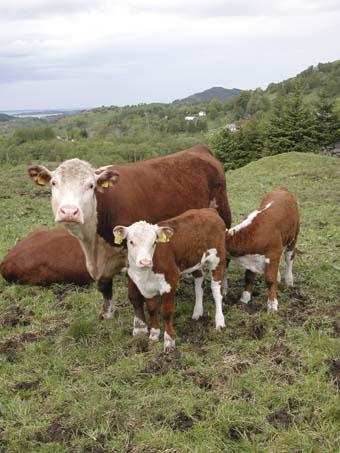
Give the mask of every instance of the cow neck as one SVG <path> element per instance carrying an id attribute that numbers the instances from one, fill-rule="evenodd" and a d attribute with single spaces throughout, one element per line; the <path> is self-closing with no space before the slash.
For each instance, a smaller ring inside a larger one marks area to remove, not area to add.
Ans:
<path id="1" fill-rule="evenodd" d="M 227 230 L 226 237 L 226 244 L 228 253 L 232 255 L 237 255 L 241 249 L 243 253 L 248 253 L 244 251 L 246 251 L 250 244 L 252 240 L 252 234 L 254 231 L 254 225 L 249 225 L 236 232 L 235 229 L 232 235 Z"/>
<path id="2" fill-rule="evenodd" d="M 107 273 L 107 262 L 110 257 L 116 253 L 114 249 L 98 234 L 97 229 L 98 218 L 97 211 L 97 204 L 96 202 L 94 214 L 83 224 L 69 225 L 68 227 L 70 231 L 79 241 L 86 259 L 86 267 L 92 278 L 97 279 L 101 277 Z"/>

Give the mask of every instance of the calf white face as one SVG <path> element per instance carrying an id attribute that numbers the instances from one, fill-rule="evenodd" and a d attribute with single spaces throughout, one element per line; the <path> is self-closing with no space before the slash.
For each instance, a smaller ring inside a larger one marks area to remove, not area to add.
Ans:
<path id="1" fill-rule="evenodd" d="M 104 168 L 96 171 L 87 162 L 77 159 L 72 159 L 62 163 L 56 170 L 51 171 L 42 166 L 31 166 L 28 171 L 30 176 L 36 184 L 41 185 L 50 184 L 52 191 L 51 202 L 56 222 L 61 222 L 67 224 L 84 224 L 90 219 L 96 216 L 96 203 L 95 190 L 104 190 L 115 184 L 119 177 L 118 172 Z"/>
<path id="2" fill-rule="evenodd" d="M 153 256 L 157 242 L 168 242 L 173 234 L 173 230 L 168 227 L 160 227 L 157 225 L 150 224 L 144 221 L 140 221 L 135 223 L 128 227 L 120 226 L 116 226 L 113 230 L 115 241 L 119 245 L 125 238 L 127 242 L 129 265 L 140 268 L 152 268 L 153 264 Z"/>

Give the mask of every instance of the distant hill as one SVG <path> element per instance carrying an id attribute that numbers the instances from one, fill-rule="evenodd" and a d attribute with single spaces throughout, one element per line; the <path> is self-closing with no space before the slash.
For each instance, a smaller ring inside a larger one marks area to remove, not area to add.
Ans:
<path id="1" fill-rule="evenodd" d="M 294 77 L 290 78 L 279 83 L 271 83 L 264 92 L 271 94 L 280 94 L 285 95 L 293 92 L 298 85 L 304 96 L 307 96 L 309 100 L 315 100 L 321 97 L 324 99 L 333 100 L 340 96 L 340 60 L 333 61 L 335 62 L 319 63 L 318 65 L 309 67 Z"/>
<path id="2" fill-rule="evenodd" d="M 222 101 L 227 101 L 231 97 L 240 94 L 242 90 L 235 88 L 231 89 L 227 89 L 222 87 L 213 87 L 202 92 L 194 94 L 185 98 L 176 100 L 172 104 L 189 104 L 199 102 L 206 102 L 215 99 Z"/>
<path id="3" fill-rule="evenodd" d="M 2 113 L 0 113 L 0 122 L 5 122 L 10 120 L 14 118 L 13 117 L 9 115 Z"/>

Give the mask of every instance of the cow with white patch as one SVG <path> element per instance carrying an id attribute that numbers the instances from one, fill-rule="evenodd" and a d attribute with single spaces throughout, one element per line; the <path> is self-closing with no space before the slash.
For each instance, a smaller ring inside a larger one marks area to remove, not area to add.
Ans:
<path id="1" fill-rule="evenodd" d="M 112 165 L 94 170 L 89 163 L 78 159 L 67 160 L 52 171 L 41 165 L 35 165 L 29 168 L 29 175 L 37 185 L 50 185 L 52 191 L 51 202 L 56 222 L 65 226 L 79 241 L 85 255 L 87 268 L 92 278 L 97 280 L 99 290 L 103 293 L 104 301 L 102 318 L 111 318 L 116 308 L 112 298 L 112 279 L 126 264 L 126 250 L 122 247 L 114 244 L 112 229 L 114 225 L 129 225 L 141 219 L 154 223 L 180 214 L 191 208 L 204 208 L 215 205 L 227 228 L 231 223 L 231 216 L 227 198 L 225 175 L 222 165 L 205 146 L 197 146 L 192 148 L 166 156 L 139 162 L 122 165 Z M 144 299 L 134 284 L 129 280 L 129 297 L 137 312 L 143 310 Z"/>
<path id="2" fill-rule="evenodd" d="M 299 212 L 295 196 L 286 189 L 279 189 L 265 195 L 258 210 L 253 211 L 243 222 L 226 231 L 226 243 L 227 253 L 232 260 L 237 262 L 246 268 L 245 279 L 245 289 L 241 297 L 240 301 L 247 304 L 251 299 L 256 273 L 264 274 L 268 289 L 268 299 L 267 304 L 268 312 L 277 311 L 278 303 L 276 291 L 278 281 L 280 281 L 279 264 L 284 249 L 286 266 L 285 279 L 287 286 L 293 286 L 293 275 L 292 271 L 293 263 L 296 252 L 296 244 L 299 232 L 300 220 Z"/>
<path id="3" fill-rule="evenodd" d="M 196 299 L 193 318 L 197 319 L 203 314 L 202 295 L 203 272 L 208 271 L 211 276 L 211 288 L 216 306 L 215 326 L 218 331 L 226 325 L 222 311 L 223 283 L 225 264 L 225 224 L 214 208 L 190 210 L 174 218 L 155 224 L 151 224 L 144 221 L 137 222 L 128 227 L 118 225 L 114 229 L 115 241 L 119 243 L 126 241 L 128 252 L 128 274 L 146 300 L 150 318 L 150 339 L 154 341 L 158 340 L 160 333 L 157 310 L 160 295 L 162 315 L 165 321 L 164 344 L 164 352 L 171 352 L 175 347 L 175 333 L 173 325 L 173 321 L 175 302 L 175 295 L 181 274 L 195 273 L 200 271 L 200 276 L 196 276 L 195 283 Z M 144 314 L 142 311 L 135 313 L 133 335 L 148 334 L 148 329 Z"/>

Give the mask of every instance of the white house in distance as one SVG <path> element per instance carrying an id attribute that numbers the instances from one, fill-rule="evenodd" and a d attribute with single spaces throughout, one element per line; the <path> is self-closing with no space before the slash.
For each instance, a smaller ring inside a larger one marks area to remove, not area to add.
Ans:
<path id="1" fill-rule="evenodd" d="M 235 123 L 230 123 L 226 125 L 225 128 L 226 129 L 227 129 L 232 132 L 234 132 L 240 129 L 239 128 Z"/>
<path id="2" fill-rule="evenodd" d="M 205 117 L 206 116 L 206 112 L 204 111 L 200 111 L 198 114 L 199 117 Z"/>
<path id="3" fill-rule="evenodd" d="M 195 116 L 186 116 L 185 119 L 187 121 L 194 121 L 195 120 Z"/>

